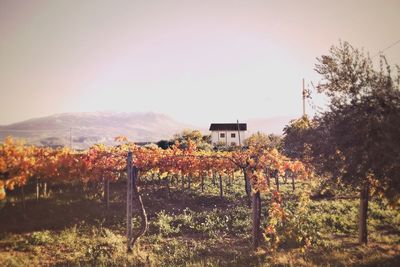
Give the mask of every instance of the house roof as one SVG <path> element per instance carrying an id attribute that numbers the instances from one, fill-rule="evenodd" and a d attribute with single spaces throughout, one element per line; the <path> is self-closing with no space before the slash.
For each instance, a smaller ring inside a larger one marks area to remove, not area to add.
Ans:
<path id="1" fill-rule="evenodd" d="M 245 123 L 239 123 L 239 126 L 238 125 L 237 123 L 211 123 L 209 130 L 212 131 L 219 131 L 223 130 L 228 131 L 237 131 L 238 129 L 238 127 L 240 131 L 246 131 L 247 129 L 247 124 Z"/>

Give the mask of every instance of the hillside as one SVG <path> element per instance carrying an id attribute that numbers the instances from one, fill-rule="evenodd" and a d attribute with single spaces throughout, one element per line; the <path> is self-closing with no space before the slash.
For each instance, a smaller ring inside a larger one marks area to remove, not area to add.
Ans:
<path id="1" fill-rule="evenodd" d="M 135 142 L 141 142 L 158 141 L 162 139 L 170 139 L 176 133 L 178 133 L 185 129 L 198 129 L 204 134 L 208 134 L 208 124 L 203 127 L 198 127 L 179 122 L 164 114 L 151 112 L 147 113 L 96 112 L 85 112 L 83 113 L 67 113 L 57 114 L 45 117 L 36 118 L 0 127 L 0 140 L 4 140 L 7 136 L 11 136 L 24 139 L 29 143 L 37 145 L 56 146 L 70 145 L 77 149 L 81 149 L 86 148 L 96 143 L 113 144 L 114 137 L 122 135 Z M 284 116 L 276 117 L 249 119 L 245 121 L 248 125 L 248 131 L 246 137 L 258 131 L 266 133 L 282 134 L 283 127 L 288 124 L 292 117 Z"/>
<path id="2" fill-rule="evenodd" d="M 15 137 L 22 138 L 28 142 L 37 145 L 70 145 L 70 141 L 74 148 L 84 148 L 96 143 L 102 143 L 111 144 L 116 136 L 124 135 L 130 140 L 137 142 L 156 141 L 170 138 L 176 133 L 181 131 L 186 128 L 193 128 L 193 126 L 187 125 L 176 121 L 167 115 L 156 113 L 129 113 L 107 112 L 86 112 L 84 113 L 66 113 L 32 119 L 4 126 L 0 126 L 0 139 L 2 140 L 7 136 L 11 135 Z"/>

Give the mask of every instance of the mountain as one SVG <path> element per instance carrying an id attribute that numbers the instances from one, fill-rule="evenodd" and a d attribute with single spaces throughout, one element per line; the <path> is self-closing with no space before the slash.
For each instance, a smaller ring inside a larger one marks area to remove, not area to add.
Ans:
<path id="1" fill-rule="evenodd" d="M 32 119 L 4 126 L 0 126 L 0 140 L 4 140 L 5 137 L 11 135 L 18 138 L 23 138 L 29 143 L 37 145 L 49 145 L 54 146 L 71 145 L 75 148 L 80 149 L 86 148 L 93 144 L 97 143 L 114 144 L 114 138 L 121 135 L 125 136 L 130 140 L 136 142 L 142 142 L 157 141 L 163 139 L 169 139 L 175 134 L 187 128 L 194 128 L 193 126 L 184 124 L 176 121 L 166 115 L 158 113 L 130 113 L 108 112 L 85 112 L 83 113 L 69 113 L 57 114 L 50 116 Z"/>
<path id="2" fill-rule="evenodd" d="M 294 116 L 275 116 L 277 117 L 261 118 L 257 118 L 249 119 L 246 121 L 248 126 L 248 131 L 247 136 L 250 136 L 252 134 L 257 132 L 257 131 L 270 134 L 271 133 L 279 135 L 283 135 L 283 128 L 287 125 L 288 125 L 291 120 L 297 118 Z"/>
<path id="3" fill-rule="evenodd" d="M 200 128 L 178 122 L 164 114 L 151 112 L 147 113 L 94 112 L 86 112 L 82 113 L 67 113 L 57 114 L 50 116 L 32 119 L 4 126 L 0 126 L 0 142 L 10 135 L 14 137 L 24 139 L 31 144 L 49 146 L 71 146 L 77 149 L 83 149 L 97 143 L 115 144 L 114 137 L 122 135 L 135 142 L 152 142 L 172 138 L 174 134 L 178 133 L 185 129 L 198 129 L 204 134 L 209 134 L 208 127 Z M 281 135 L 283 128 L 296 116 L 276 116 L 278 117 L 260 118 L 255 118 L 244 121 L 248 126 L 247 136 L 257 132 L 272 133 Z"/>

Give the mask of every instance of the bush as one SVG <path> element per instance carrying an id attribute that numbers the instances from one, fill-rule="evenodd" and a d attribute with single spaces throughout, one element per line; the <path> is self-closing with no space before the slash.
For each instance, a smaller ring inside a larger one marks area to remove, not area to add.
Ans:
<path id="1" fill-rule="evenodd" d="M 156 228 L 157 229 L 159 234 L 163 236 L 170 236 L 179 233 L 180 231 L 181 224 L 179 224 L 175 221 L 174 217 L 168 214 L 164 211 L 164 210 L 156 214 L 156 218 L 153 223 L 153 224 Z"/>
<path id="2" fill-rule="evenodd" d="M 39 232 L 33 232 L 29 237 L 29 243 L 33 245 L 45 245 L 54 241 L 51 233 L 49 232 L 51 231 L 43 231 Z"/>

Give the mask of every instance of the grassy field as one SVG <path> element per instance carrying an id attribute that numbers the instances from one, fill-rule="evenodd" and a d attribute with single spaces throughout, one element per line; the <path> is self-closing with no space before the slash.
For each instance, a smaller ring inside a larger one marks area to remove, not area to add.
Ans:
<path id="1" fill-rule="evenodd" d="M 171 194 L 155 180 L 142 185 L 141 191 L 150 222 L 149 231 L 139 240 L 131 254 L 126 254 L 125 225 L 125 185 L 123 181 L 111 184 L 111 202 L 109 210 L 100 202 L 99 188 L 95 186 L 50 185 L 50 195 L 36 202 L 33 185 L 26 187 L 26 207 L 24 212 L 18 190 L 12 193 L 0 205 L 0 266 L 7 266 L 177 266 L 181 265 L 188 266 L 400 266 L 400 213 L 398 209 L 392 209 L 384 203 L 372 200 L 369 212 L 369 233 L 370 241 L 367 246 L 357 245 L 357 199 L 330 199 L 320 198 L 308 201 L 302 208 L 301 214 L 280 227 L 282 241 L 275 251 L 271 251 L 267 241 L 256 251 L 251 250 L 251 210 L 247 205 L 242 178 L 238 178 L 229 186 L 225 185 L 223 198 L 219 198 L 219 189 L 208 180 L 203 194 L 198 185 L 193 184 L 191 189 L 180 190 L 180 186 L 171 186 Z M 283 192 L 283 204 L 287 211 L 295 214 L 300 213 L 298 202 L 303 192 L 314 191 L 318 184 L 311 185 L 297 182 L 295 195 L 291 191 L 291 185 L 283 184 L 281 188 Z M 309 237 L 312 242 L 306 250 L 301 240 L 294 240 L 293 235 L 301 234 Z M 267 208 L 264 204 L 263 213 L 263 221 L 267 221 Z M 133 225 L 139 225 L 136 218 Z"/>

